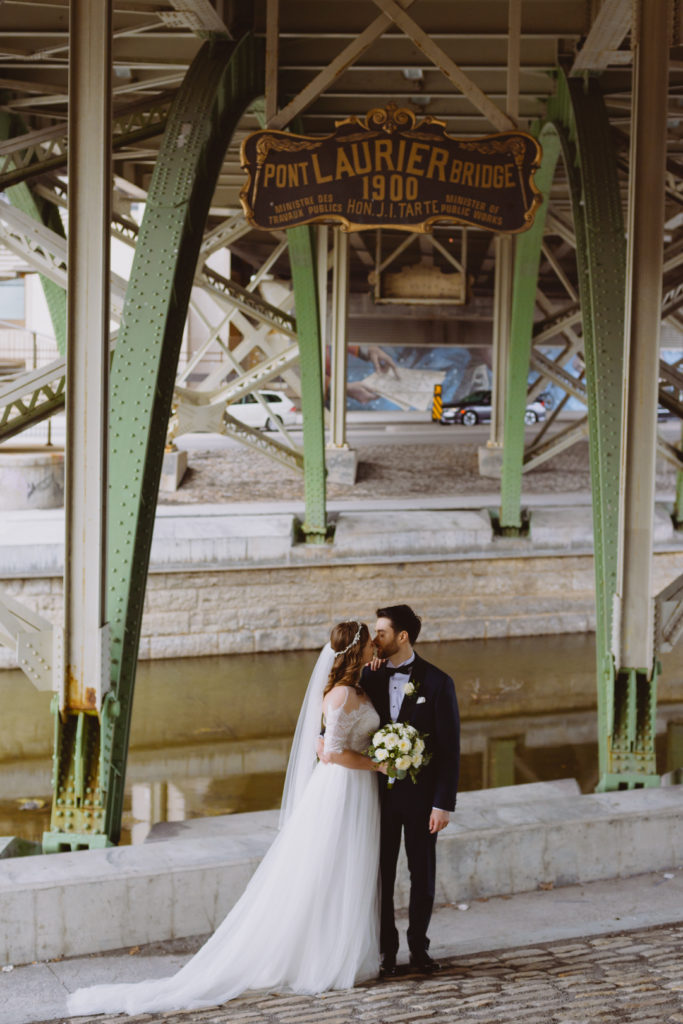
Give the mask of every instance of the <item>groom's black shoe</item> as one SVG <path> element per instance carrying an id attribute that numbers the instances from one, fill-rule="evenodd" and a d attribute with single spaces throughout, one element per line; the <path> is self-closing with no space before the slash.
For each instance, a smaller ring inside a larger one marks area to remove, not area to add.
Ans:
<path id="1" fill-rule="evenodd" d="M 437 961 L 430 957 L 426 951 L 418 954 L 411 954 L 410 959 L 410 967 L 419 972 L 425 974 L 431 974 L 440 970 L 441 966 Z"/>
<path id="2" fill-rule="evenodd" d="M 382 959 L 380 967 L 380 978 L 393 978 L 397 976 L 398 970 L 395 956 L 391 956 L 385 955 Z"/>

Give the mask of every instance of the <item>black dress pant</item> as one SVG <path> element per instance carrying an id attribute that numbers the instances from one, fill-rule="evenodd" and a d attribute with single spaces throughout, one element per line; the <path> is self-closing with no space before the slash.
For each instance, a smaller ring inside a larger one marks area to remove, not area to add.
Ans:
<path id="1" fill-rule="evenodd" d="M 399 946 L 399 938 L 394 915 L 394 889 L 398 857 L 403 833 L 410 878 L 410 889 L 408 943 L 411 954 L 417 956 L 426 951 L 429 944 L 427 931 L 431 917 L 435 892 L 436 844 L 437 835 L 429 832 L 430 808 L 397 808 L 390 791 L 384 794 L 381 811 L 380 871 L 381 875 L 381 920 L 380 945 L 382 956 L 391 958 L 395 957 Z"/>

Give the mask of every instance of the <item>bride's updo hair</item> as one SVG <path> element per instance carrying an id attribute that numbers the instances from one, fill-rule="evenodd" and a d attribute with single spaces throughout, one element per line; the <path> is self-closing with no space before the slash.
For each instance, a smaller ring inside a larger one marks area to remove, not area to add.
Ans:
<path id="1" fill-rule="evenodd" d="M 335 685 L 346 685 L 352 687 L 359 693 L 364 692 L 360 684 L 360 677 L 363 666 L 362 653 L 370 637 L 367 625 L 358 621 L 351 620 L 342 622 L 333 627 L 330 636 L 330 645 L 337 654 L 324 691 L 324 697 Z"/>

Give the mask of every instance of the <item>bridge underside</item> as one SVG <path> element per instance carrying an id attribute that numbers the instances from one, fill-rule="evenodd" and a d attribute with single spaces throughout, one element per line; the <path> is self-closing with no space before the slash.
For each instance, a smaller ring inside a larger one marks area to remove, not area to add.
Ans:
<path id="1" fill-rule="evenodd" d="M 142 610 L 162 459 L 179 431 L 217 429 L 303 473 L 306 509 L 300 542 L 320 545 L 329 539 L 325 490 L 326 427 L 328 456 L 346 450 L 346 345 L 402 333 L 415 340 L 493 347 L 493 420 L 483 466 L 493 454 L 501 469 L 501 495 L 495 530 L 512 535 L 530 528 L 521 500 L 521 477 L 578 440 L 589 439 L 594 517 L 601 789 L 656 785 L 654 726 L 659 650 L 677 639 L 680 582 L 655 595 L 650 584 L 656 454 L 680 467 L 681 451 L 656 436 L 658 402 L 676 416 L 683 414 L 683 367 L 660 360 L 658 340 L 678 349 L 683 301 L 683 169 L 677 113 L 682 80 L 680 25 L 669 0 L 654 0 L 641 20 L 642 3 L 608 0 L 591 19 L 582 0 L 543 4 L 360 0 L 344 5 L 267 1 L 231 6 L 200 0 L 133 5 L 102 4 L 97 17 L 87 1 L 0 6 L 3 111 L 0 117 L 1 244 L 41 276 L 54 328 L 54 359 L 0 388 L 0 440 L 7 440 L 68 404 L 66 622 L 48 623 L 3 599 L 0 610 L 3 643 L 42 651 L 54 685 L 54 804 L 48 851 L 118 841 Z M 515 239 L 477 228 L 436 227 L 431 236 L 369 231 L 347 234 L 325 224 L 268 232 L 249 226 L 240 208 L 239 145 L 260 126 L 329 134 L 339 120 L 391 102 L 444 120 L 451 135 L 476 136 L 517 126 L 537 135 L 545 155 L 535 178 L 544 200 L 533 227 Z M 234 412 L 246 395 L 264 405 L 261 389 L 275 380 L 301 401 L 303 444 L 280 422 L 272 436 L 245 426 Z M 464 284 L 458 295 L 425 304 L 417 286 L 426 273 L 442 278 L 456 271 Z M 525 432 L 525 406 L 551 386 L 562 396 L 541 429 Z M 132 249 L 130 274 L 120 278 L 108 267 L 110 238 Z M 586 418 L 554 431 L 557 416 L 571 397 L 586 405 Z M 388 301 L 389 271 L 409 282 L 401 301 Z M 92 126 L 92 146 L 79 144 L 79 116 Z M 329 349 L 329 415 L 325 407 L 325 350 Z"/>

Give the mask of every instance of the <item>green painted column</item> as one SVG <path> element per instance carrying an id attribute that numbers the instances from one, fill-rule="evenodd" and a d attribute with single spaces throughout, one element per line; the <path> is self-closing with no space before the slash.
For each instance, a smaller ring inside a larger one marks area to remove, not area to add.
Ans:
<path id="1" fill-rule="evenodd" d="M 302 398 L 304 459 L 305 517 L 302 529 L 305 540 L 310 543 L 324 543 L 327 535 L 326 508 L 326 481 L 324 429 L 323 382 L 321 353 L 316 256 L 312 226 L 303 226 L 288 230 L 289 255 L 295 296 Z"/>
<path id="2" fill-rule="evenodd" d="M 538 136 L 543 152 L 542 163 L 535 175 L 535 183 L 544 198 L 531 228 L 517 237 L 512 288 L 513 292 L 508 370 L 504 423 L 504 443 L 501 482 L 501 502 L 499 516 L 500 533 L 518 535 L 524 528 L 521 505 L 522 472 L 524 448 L 524 422 L 536 293 L 548 199 L 560 150 L 560 141 L 554 129 L 545 126 Z"/>

